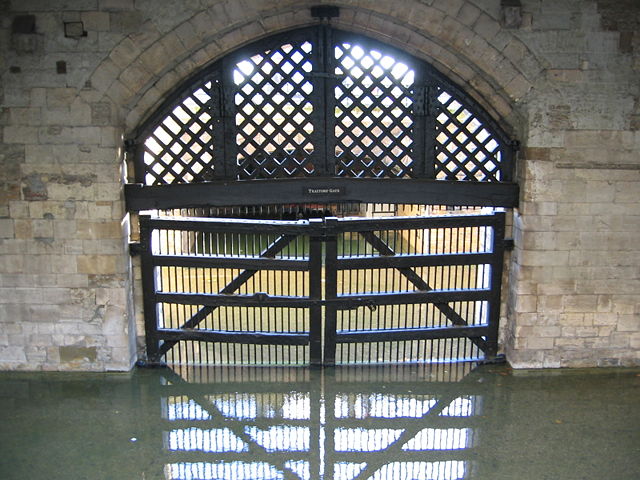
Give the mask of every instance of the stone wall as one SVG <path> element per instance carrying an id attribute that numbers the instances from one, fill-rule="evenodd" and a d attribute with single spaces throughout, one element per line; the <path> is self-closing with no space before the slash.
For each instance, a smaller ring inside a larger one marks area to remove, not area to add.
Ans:
<path id="1" fill-rule="evenodd" d="M 190 0 L 178 3 L 167 0 L 0 0 L 0 133 L 0 369 L 95 370 L 127 370 L 136 358 L 136 338 L 143 334 L 133 298 L 135 283 L 127 249 L 129 222 L 122 200 L 124 170 L 122 141 L 179 82 L 232 49 L 269 34 L 313 23 L 308 7 L 323 2 L 299 0 Z M 328 2 L 342 7 L 337 26 L 379 38 L 425 59 L 461 85 L 509 129 L 522 144 L 518 173 L 522 191 L 521 207 L 514 212 L 515 249 L 509 261 L 503 324 L 503 349 L 515 367 L 640 364 L 640 248 L 634 240 L 640 232 L 640 27 L 640 5 L 633 0 L 555 1 L 522 0 L 521 5 L 502 7 L 500 0 L 353 0 Z"/>
<path id="2" fill-rule="evenodd" d="M 637 365 L 640 361 L 640 246 L 636 240 L 640 226 L 640 124 L 640 4 L 632 1 L 601 1 L 597 2 L 554 2 L 553 6 L 527 1 L 523 10 L 528 26 L 519 30 L 517 36 L 545 61 L 546 72 L 523 106 L 527 120 L 521 163 L 522 202 L 515 216 L 516 249 L 512 262 L 510 285 L 512 294 L 507 311 L 508 337 L 505 346 L 513 366 L 538 367 Z"/>

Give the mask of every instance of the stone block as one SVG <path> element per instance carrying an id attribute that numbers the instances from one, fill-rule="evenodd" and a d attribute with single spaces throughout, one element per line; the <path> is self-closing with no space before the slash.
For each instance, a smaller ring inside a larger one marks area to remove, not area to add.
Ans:
<path id="1" fill-rule="evenodd" d="M 618 320 L 617 329 L 618 332 L 640 332 L 640 314 L 627 314 L 625 315 L 620 315 Z"/>
<path id="2" fill-rule="evenodd" d="M 44 144 L 61 145 L 67 144 L 78 145 L 99 145 L 101 140 L 101 133 L 99 127 L 88 126 L 76 127 L 50 126 L 48 127 L 42 127 L 38 129 L 37 137 L 40 143 Z"/>
<path id="3" fill-rule="evenodd" d="M 13 369 L 14 364 L 20 364 L 24 365 L 26 362 L 26 357 L 24 347 L 15 345 L 10 346 L 0 346 L 0 368 L 7 369 Z"/>
<path id="4" fill-rule="evenodd" d="M 77 240 L 69 239 L 64 242 L 64 251 L 65 255 L 78 255 L 84 253 L 83 242 L 82 240 Z"/>
<path id="5" fill-rule="evenodd" d="M 555 345 L 558 349 L 565 350 L 581 350 L 585 348 L 585 339 L 579 338 L 572 338 L 560 337 L 555 340 Z"/>
<path id="6" fill-rule="evenodd" d="M 122 237 L 122 230 L 119 222 L 81 222 L 77 228 L 77 238 L 82 239 L 113 239 Z"/>
<path id="7" fill-rule="evenodd" d="M 32 229 L 30 220 L 14 220 L 15 238 L 18 239 L 29 239 L 33 237 Z"/>
<path id="8" fill-rule="evenodd" d="M 574 337 L 581 338 L 594 337 L 598 337 L 599 329 L 598 327 L 562 327 L 562 337 Z"/>
<path id="9" fill-rule="evenodd" d="M 183 49 L 191 51 L 198 45 L 199 45 L 201 41 L 193 28 L 191 23 L 187 21 L 182 23 L 175 29 L 175 33 L 178 39 L 181 43 Z"/>
<path id="10" fill-rule="evenodd" d="M 100 305 L 110 305 L 116 307 L 122 307 L 126 306 L 126 294 L 123 288 L 96 288 L 96 303 Z"/>
<path id="11" fill-rule="evenodd" d="M 516 312 L 521 313 L 528 313 L 537 311 L 537 297 L 534 295 L 519 295 L 517 298 L 516 308 Z"/>
<path id="12" fill-rule="evenodd" d="M 9 214 L 12 219 L 25 219 L 29 218 L 29 207 L 30 203 L 25 201 L 10 201 L 9 204 Z"/>
<path id="13" fill-rule="evenodd" d="M 96 126 L 111 125 L 111 104 L 107 102 L 94 102 L 90 104 L 91 116 L 91 124 Z"/>
<path id="14" fill-rule="evenodd" d="M 3 128 L 3 139 L 5 143 L 10 144 L 16 143 L 17 144 L 27 144 L 36 143 L 38 138 L 38 127 L 19 125 L 16 126 L 10 125 Z"/>
<path id="15" fill-rule="evenodd" d="M 103 11 L 109 11 L 134 10 L 134 0 L 100 0 L 100 9 Z"/>
<path id="16" fill-rule="evenodd" d="M 456 16 L 457 20 L 462 23 L 469 26 L 475 24 L 481 14 L 481 10 L 474 5 L 469 3 L 464 3 L 460 8 L 460 9 Z"/>
<path id="17" fill-rule="evenodd" d="M 104 201 L 92 203 L 88 205 L 88 213 L 90 218 L 97 220 L 109 220 L 113 219 L 113 214 L 112 212 L 113 206 L 112 202 L 107 202 Z"/>
<path id="18" fill-rule="evenodd" d="M 71 346 L 63 346 L 59 347 L 60 361 L 64 363 L 76 362 L 87 363 L 91 363 L 97 361 L 97 347 L 94 346 L 90 347 L 70 345 Z"/>
<path id="19" fill-rule="evenodd" d="M 549 350 L 554 348 L 555 344 L 555 339 L 546 337 L 528 337 L 526 341 L 527 348 L 533 350 Z"/>
<path id="20" fill-rule="evenodd" d="M 113 255 L 77 255 L 77 269 L 78 273 L 93 274 L 114 274 L 119 272 L 119 258 Z"/>
<path id="21" fill-rule="evenodd" d="M 120 81 L 116 79 L 110 85 L 107 90 L 107 95 L 114 103 L 119 104 L 126 104 L 130 101 L 134 94 L 135 85 L 127 85 Z"/>
<path id="22" fill-rule="evenodd" d="M 36 219 L 31 222 L 31 226 L 32 232 L 34 238 L 53 238 L 54 236 L 53 221 L 46 219 Z"/>
<path id="23" fill-rule="evenodd" d="M 81 19 L 84 24 L 84 28 L 88 31 L 98 31 L 102 32 L 110 30 L 110 16 L 108 12 L 100 11 L 91 11 L 89 12 L 83 12 L 79 15 Z"/>
<path id="24" fill-rule="evenodd" d="M 577 312 L 587 313 L 594 312 L 596 309 L 597 299 L 598 297 L 594 295 L 566 295 L 563 299 L 563 311 L 569 313 L 579 313 Z"/>
<path id="25" fill-rule="evenodd" d="M 4 255 L 0 255 L 0 272 L 7 273 L 21 273 L 24 269 L 24 255 Z M 0 297 L 0 303 L 2 303 L 1 296 Z"/>
<path id="26" fill-rule="evenodd" d="M 154 78 L 151 70 L 145 65 L 141 59 L 137 59 L 125 68 L 119 77 L 119 80 L 125 85 L 129 86 L 129 90 L 134 90 L 145 85 Z"/>
<path id="27" fill-rule="evenodd" d="M 8 219 L 0 218 L 0 239 L 11 238 L 15 238 L 14 220 Z"/>
<path id="28" fill-rule="evenodd" d="M 523 251 L 520 257 L 520 263 L 525 266 L 562 266 L 569 265 L 569 251 L 531 251 Z"/>
<path id="29" fill-rule="evenodd" d="M 489 41 L 499 32 L 501 28 L 499 24 L 495 19 L 483 12 L 478 18 L 473 27 L 473 30 L 480 36 L 486 40 Z"/>
<path id="30" fill-rule="evenodd" d="M 616 204 L 625 203 L 632 203 L 636 208 L 639 203 L 640 205 L 640 188 L 638 188 L 637 182 L 618 182 L 615 186 L 614 201 Z"/>
<path id="31" fill-rule="evenodd" d="M 117 78 L 120 74 L 125 65 L 116 64 L 111 58 L 106 58 L 96 69 L 92 75 L 90 80 L 92 87 L 101 92 L 103 92 L 107 90 Z"/>
<path id="32" fill-rule="evenodd" d="M 51 108 L 64 107 L 69 107 L 72 103 L 76 97 L 77 93 L 75 89 L 71 88 L 53 88 L 47 90 L 46 95 L 47 95 L 46 99 L 47 107 Z"/>

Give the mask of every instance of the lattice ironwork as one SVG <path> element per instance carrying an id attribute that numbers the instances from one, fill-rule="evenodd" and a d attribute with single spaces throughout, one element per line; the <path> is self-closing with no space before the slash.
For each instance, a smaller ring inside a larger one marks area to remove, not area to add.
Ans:
<path id="1" fill-rule="evenodd" d="M 175 106 L 151 132 L 144 142 L 145 183 L 149 185 L 184 183 L 212 180 L 215 174 L 213 147 L 214 102 L 217 97 L 218 82 L 210 80 L 195 89 L 187 95 L 182 97 Z"/>
<path id="2" fill-rule="evenodd" d="M 306 42 L 299 45 L 285 44 L 278 48 L 251 57 L 238 63 L 233 73 L 236 88 L 235 101 L 237 112 L 235 116 L 236 131 L 238 178 L 273 178 L 312 175 L 315 169 L 310 157 L 314 150 L 314 146 L 309 137 L 315 128 L 310 118 L 314 109 L 310 96 L 314 88 L 308 76 L 312 68 L 312 43 Z"/>
<path id="3" fill-rule="evenodd" d="M 336 175 L 362 177 L 405 177 L 410 175 L 413 161 L 411 157 L 414 124 L 412 87 L 415 79 L 415 71 L 409 66 L 378 50 L 361 48 L 358 44 L 340 43 L 335 46 L 336 73 L 342 80 L 335 88 L 336 110 L 335 141 Z"/>
<path id="4" fill-rule="evenodd" d="M 214 64 L 173 96 L 140 129 L 136 138 L 136 182 L 151 185 L 205 182 L 219 178 L 239 180 L 321 176 L 387 178 L 429 178 L 439 180 L 486 182 L 508 182 L 512 181 L 513 145 L 504 132 L 473 99 L 424 62 L 372 40 L 343 32 L 329 33 L 326 26 L 283 34 L 252 45 Z"/>
<path id="5" fill-rule="evenodd" d="M 435 166 L 435 177 L 442 180 L 501 181 L 500 165 L 501 161 L 501 146 L 499 141 L 486 125 L 461 101 L 451 94 L 439 87 L 437 93 L 436 121 Z"/>

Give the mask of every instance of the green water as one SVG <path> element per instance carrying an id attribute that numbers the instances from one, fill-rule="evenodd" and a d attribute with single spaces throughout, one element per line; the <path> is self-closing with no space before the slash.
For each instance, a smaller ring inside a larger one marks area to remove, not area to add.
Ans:
<path id="1" fill-rule="evenodd" d="M 507 367 L 487 366 L 476 368 L 464 364 L 452 366 L 318 370 L 300 369 L 137 370 L 130 374 L 0 373 L 0 479 L 343 479 L 602 479 L 640 479 L 640 370 L 612 370 L 512 373 Z"/>

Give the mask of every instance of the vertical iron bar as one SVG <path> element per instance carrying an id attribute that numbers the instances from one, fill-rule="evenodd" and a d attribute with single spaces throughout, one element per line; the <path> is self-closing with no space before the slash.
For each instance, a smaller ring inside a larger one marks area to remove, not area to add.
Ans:
<path id="1" fill-rule="evenodd" d="M 145 330 L 146 352 L 147 360 L 151 363 L 155 363 L 159 361 L 158 354 L 159 345 L 158 334 L 158 317 L 156 297 L 155 271 L 152 260 L 153 254 L 152 235 L 152 231 L 148 223 L 150 220 L 150 216 L 146 215 L 139 216 L 140 226 L 140 236 L 142 248 L 141 257 L 141 269 L 143 292 Z"/>
<path id="2" fill-rule="evenodd" d="M 322 365 L 322 307 L 320 303 L 322 299 L 322 238 L 317 236 L 309 236 L 309 298 L 317 303 L 310 307 L 309 312 L 310 322 L 309 331 L 310 365 Z M 309 224 L 313 226 L 322 224 L 322 219 L 309 219 Z"/>
<path id="3" fill-rule="evenodd" d="M 325 75 L 320 79 L 319 85 L 322 85 L 322 92 L 324 95 L 324 102 L 325 106 L 324 113 L 324 155 L 325 162 L 322 173 L 333 177 L 336 173 L 335 162 L 335 126 L 336 122 L 335 113 L 335 89 L 338 81 L 335 76 L 333 31 L 329 25 L 324 25 L 320 27 L 322 38 L 323 61 L 322 70 Z"/>
<path id="4" fill-rule="evenodd" d="M 429 155 L 427 144 L 431 136 L 429 130 L 428 93 L 429 87 L 424 84 L 423 72 L 421 68 L 416 68 L 416 73 L 413 103 L 414 116 L 413 125 L 413 134 L 414 148 L 411 149 L 413 165 L 412 172 L 414 178 L 423 178 L 428 175 L 426 165 L 431 159 L 432 155 Z"/>
<path id="5" fill-rule="evenodd" d="M 502 152 L 502 158 L 500 162 L 500 182 L 512 182 L 514 177 L 515 161 L 519 147 L 519 142 L 515 141 L 510 141 L 504 137 L 501 141 L 503 145 Z"/>
<path id="6" fill-rule="evenodd" d="M 222 148 L 223 150 L 224 178 L 237 179 L 239 174 L 239 170 L 237 166 L 237 158 L 238 150 L 236 140 L 236 126 L 235 117 L 236 113 L 235 98 L 235 92 L 233 74 L 235 65 L 228 61 L 224 61 L 222 85 L 219 86 L 221 93 L 221 107 L 222 129 L 224 132 L 224 137 L 220 139 L 223 144 Z"/>
<path id="7" fill-rule="evenodd" d="M 435 168 L 436 160 L 435 156 L 436 148 L 436 118 L 438 114 L 437 99 L 437 87 L 430 81 L 425 90 L 425 104 L 424 134 L 425 136 L 423 141 L 424 149 L 423 151 L 424 173 L 425 178 L 435 179 Z"/>
<path id="8" fill-rule="evenodd" d="M 484 354 L 491 359 L 497 355 L 498 345 L 498 334 L 500 315 L 500 306 L 504 251 L 505 221 L 505 212 L 497 212 L 493 214 L 492 231 L 492 253 L 490 279 L 490 299 L 488 303 L 488 309 L 489 333 L 486 340 L 487 344 L 487 350 Z"/>
<path id="9" fill-rule="evenodd" d="M 328 302 L 325 308 L 325 333 L 324 338 L 325 342 L 324 349 L 324 365 L 334 365 L 336 353 L 336 336 L 337 338 L 336 326 L 337 306 L 330 301 L 337 298 L 337 241 L 335 229 L 339 220 L 334 217 L 327 217 L 325 221 L 325 298 Z"/>
<path id="10" fill-rule="evenodd" d="M 225 129 L 227 124 L 225 116 L 224 97 L 223 87 L 219 79 L 212 79 L 211 82 L 210 98 L 206 105 L 210 115 L 209 125 L 211 136 L 209 144 L 213 157 L 213 168 L 215 177 L 227 177 L 229 174 L 226 170 L 226 160 L 227 156 L 225 150 Z"/>
<path id="11" fill-rule="evenodd" d="M 133 162 L 135 183 L 145 184 L 145 175 L 144 150 L 144 143 L 137 139 L 138 138 L 125 141 L 126 157 L 128 161 L 131 156 Z"/>

